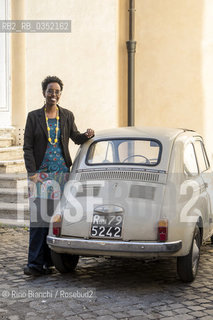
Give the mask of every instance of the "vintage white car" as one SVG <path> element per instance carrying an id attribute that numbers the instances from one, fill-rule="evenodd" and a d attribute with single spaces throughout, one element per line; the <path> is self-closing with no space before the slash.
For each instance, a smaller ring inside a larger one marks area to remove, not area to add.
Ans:
<path id="1" fill-rule="evenodd" d="M 78 150 L 72 169 L 69 180 L 65 188 L 63 197 L 51 220 L 47 242 L 52 252 L 52 257 L 55 267 L 62 273 L 74 270 L 78 262 L 79 256 L 107 256 L 141 258 L 177 257 L 177 272 L 180 278 L 186 282 L 193 281 L 197 273 L 199 261 L 201 244 L 213 235 L 213 176 L 206 153 L 202 137 L 194 131 L 182 129 L 128 127 L 100 132 L 95 137 L 84 144 Z"/>

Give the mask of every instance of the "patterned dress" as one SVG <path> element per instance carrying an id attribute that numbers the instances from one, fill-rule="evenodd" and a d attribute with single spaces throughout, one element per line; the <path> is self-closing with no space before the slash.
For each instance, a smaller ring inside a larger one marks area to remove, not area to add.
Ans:
<path id="1" fill-rule="evenodd" d="M 39 177 L 42 181 L 37 183 L 37 197 L 45 199 L 60 199 L 63 192 L 64 186 L 68 179 L 69 175 L 69 170 L 66 165 L 62 152 L 60 133 L 60 122 L 59 124 L 59 128 L 57 136 L 58 142 L 53 145 L 49 142 L 48 143 L 45 155 L 41 165 L 38 171 Z M 57 121 L 54 117 L 54 119 L 48 119 L 48 124 L 50 128 L 50 136 L 53 142 L 56 137 L 55 130 L 57 125 Z"/>

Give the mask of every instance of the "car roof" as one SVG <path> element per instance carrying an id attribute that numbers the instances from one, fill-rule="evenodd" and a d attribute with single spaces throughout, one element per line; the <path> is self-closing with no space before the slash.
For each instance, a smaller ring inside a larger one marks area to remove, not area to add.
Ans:
<path id="1" fill-rule="evenodd" d="M 162 150 L 163 150 L 160 163 L 155 166 L 148 168 L 148 166 L 144 166 L 144 169 L 154 170 L 158 170 L 167 172 L 169 164 L 170 158 L 171 153 L 173 145 L 177 137 L 182 137 L 183 141 L 194 136 L 199 136 L 196 132 L 192 130 L 177 128 L 153 127 L 121 127 L 113 129 L 109 129 L 96 132 L 95 136 L 82 145 L 82 150 L 79 163 L 81 170 L 89 170 L 101 167 L 99 165 L 95 166 L 88 166 L 85 161 L 87 154 L 87 150 L 91 144 L 95 142 L 100 140 L 117 139 L 139 138 L 152 139 L 159 140 L 162 146 Z M 101 168 L 104 168 L 102 165 Z"/>
<path id="2" fill-rule="evenodd" d="M 141 137 L 146 138 L 153 138 L 161 140 L 173 140 L 180 134 L 186 131 L 186 129 L 171 128 L 153 127 L 120 127 L 118 128 L 110 129 L 99 131 L 97 131 L 95 136 L 95 140 L 99 139 L 108 138 L 124 138 L 124 137 L 128 138 L 133 137 L 137 138 Z"/>

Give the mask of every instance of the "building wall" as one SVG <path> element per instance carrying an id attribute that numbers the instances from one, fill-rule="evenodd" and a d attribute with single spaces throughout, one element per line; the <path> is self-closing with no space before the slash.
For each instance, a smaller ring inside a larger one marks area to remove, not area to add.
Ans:
<path id="1" fill-rule="evenodd" d="M 135 125 L 178 127 L 193 129 L 204 135 L 208 148 L 210 154 L 213 155 L 213 133 L 212 129 L 213 117 L 213 24 L 212 16 L 213 10 L 213 0 L 135 0 L 136 10 L 136 20 L 135 24 L 136 30 L 135 40 L 137 41 L 136 58 L 135 115 Z M 124 0 L 121 4 L 123 11 L 129 4 L 129 0 Z M 121 38 L 128 37 L 127 31 L 123 28 L 120 35 Z M 120 90 L 127 82 L 126 78 L 122 78 L 120 85 Z M 120 112 L 121 118 L 125 121 L 125 116 Z M 126 17 L 126 25 L 128 25 L 128 20 Z"/>
<path id="2" fill-rule="evenodd" d="M 117 1 L 111 0 L 104 1 L 96 0 L 62 0 L 59 2 L 55 0 L 41 1 L 28 0 L 26 3 L 26 19 L 63 19 L 72 20 L 72 33 L 42 33 L 26 34 L 26 76 L 27 108 L 29 111 L 42 106 L 44 101 L 41 91 L 41 81 L 48 75 L 56 75 L 61 78 L 64 83 L 64 90 L 60 101 L 61 106 L 66 107 L 74 112 L 79 129 L 83 131 L 89 127 L 99 130 L 103 128 L 114 127 L 118 126 L 117 101 L 117 82 L 118 78 L 117 71 Z"/>
<path id="3" fill-rule="evenodd" d="M 12 86 L 11 90 L 12 94 L 11 100 L 12 104 L 11 108 L 12 110 L 12 124 L 17 130 L 17 136 L 21 130 L 23 133 L 23 126 L 25 122 L 27 110 L 26 109 L 26 53 L 25 55 L 26 50 L 25 33 L 11 33 L 11 74 Z M 17 1 L 15 0 L 11 0 L 11 20 L 25 20 L 25 0 L 21 0 Z"/>
<path id="4" fill-rule="evenodd" d="M 64 91 L 60 103 L 74 112 L 79 129 L 83 131 L 88 127 L 92 127 L 96 130 L 119 126 L 125 126 L 127 122 L 127 57 L 126 42 L 128 38 L 128 14 L 129 0 L 69 0 L 36 2 L 32 0 L 19 0 L 24 6 L 24 19 L 72 19 L 72 33 L 68 34 L 64 33 L 59 34 L 43 33 L 25 34 L 24 40 L 26 51 L 22 54 L 24 61 L 24 75 L 26 79 L 24 88 L 20 81 L 13 84 L 13 117 L 21 108 L 14 97 L 14 93 L 19 94 L 19 86 L 26 95 L 26 110 L 30 111 L 43 105 L 43 99 L 41 91 L 41 82 L 46 75 L 57 75 L 64 81 Z M 182 127 L 194 129 L 204 135 L 209 151 L 213 155 L 212 133 L 213 114 L 212 110 L 213 100 L 213 24 L 212 20 L 213 0 L 135 0 L 136 8 L 136 33 L 135 38 L 137 42 L 136 57 L 136 100 L 135 125 Z M 13 49 L 13 62 L 17 74 L 22 75 L 16 62 L 16 53 Z M 26 116 L 22 111 L 19 116 L 24 124 Z M 17 36 L 15 49 L 19 47 L 21 38 Z M 16 0 L 11 1 L 17 5 Z"/>
<path id="5" fill-rule="evenodd" d="M 60 101 L 60 105 L 69 109 L 74 112 L 77 125 L 80 131 L 84 132 L 89 126 L 97 130 L 118 126 L 117 95 L 118 78 L 117 69 L 118 52 L 117 47 L 117 20 L 118 10 L 117 1 L 111 0 L 104 1 L 96 0 L 63 0 L 59 2 L 55 0 L 40 1 L 28 0 L 12 0 L 13 19 L 16 19 L 19 2 L 21 8 L 22 16 L 18 15 L 18 19 L 35 20 L 72 20 L 72 33 L 31 33 L 13 35 L 12 40 L 13 55 L 12 60 L 13 69 L 12 74 L 13 78 L 12 91 L 13 124 L 19 128 L 24 127 L 27 113 L 32 110 L 42 107 L 44 102 L 41 89 L 41 82 L 48 75 L 57 75 L 64 82 L 64 90 Z M 22 61 L 16 58 L 15 50 L 22 53 Z M 71 154 L 75 154 L 77 148 L 72 143 Z M 17 81 L 21 76 L 24 82 Z M 16 100 L 21 95 L 23 99 Z"/>
<path id="6" fill-rule="evenodd" d="M 201 48 L 203 17 L 203 1 L 199 0 L 145 0 L 141 1 L 137 1 L 136 26 L 137 53 L 136 60 L 136 124 L 160 126 L 183 127 L 194 129 L 202 133 L 204 130 L 204 117 L 203 110 L 204 102 L 202 82 L 202 52 Z"/>
<path id="7" fill-rule="evenodd" d="M 203 121 L 204 123 L 204 134 L 208 149 L 211 155 L 211 160 L 213 160 L 213 100 L 213 22 L 212 18 L 213 12 L 213 1 L 209 0 L 204 1 L 203 13 L 203 17 L 202 40 L 201 44 L 202 54 L 202 76 L 204 107 L 203 105 L 204 113 Z"/>
<path id="8" fill-rule="evenodd" d="M 118 0 L 118 13 L 119 11 L 118 20 L 118 77 L 119 81 L 118 92 L 118 122 L 119 126 L 126 126 L 127 124 L 127 73 L 128 69 L 127 66 L 128 62 L 127 55 L 126 42 L 128 39 L 128 19 L 129 15 L 128 12 L 129 4 L 129 0 Z"/>
<path id="9" fill-rule="evenodd" d="M 10 97 L 10 35 L 7 33 L 0 33 L 0 127 L 7 127 L 11 125 L 11 118 Z M 6 20 L 11 18 L 10 11 L 10 5 L 9 1 L 4 0 L 0 0 L 0 19 L 2 20 Z"/>

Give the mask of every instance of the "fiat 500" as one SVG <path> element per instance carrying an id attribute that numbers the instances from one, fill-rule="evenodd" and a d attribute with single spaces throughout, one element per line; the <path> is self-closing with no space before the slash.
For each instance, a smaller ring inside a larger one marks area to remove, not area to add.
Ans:
<path id="1" fill-rule="evenodd" d="M 194 131 L 182 129 L 154 128 L 144 128 L 130 127 L 105 131 L 101 132 L 80 147 L 75 158 L 69 180 L 65 187 L 62 199 L 51 220 L 47 242 L 51 249 L 53 262 L 56 268 L 62 273 L 73 271 L 78 263 L 79 256 L 105 256 L 143 258 L 177 257 L 177 273 L 182 281 L 189 282 L 195 279 L 198 268 L 201 244 L 213 235 L 213 176 L 205 149 L 202 137 Z"/>

